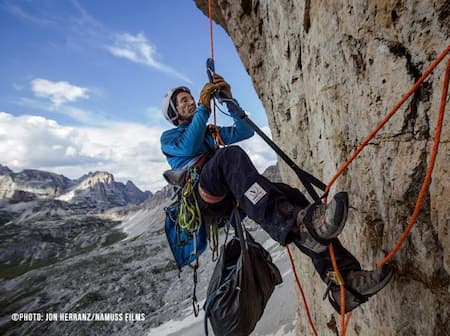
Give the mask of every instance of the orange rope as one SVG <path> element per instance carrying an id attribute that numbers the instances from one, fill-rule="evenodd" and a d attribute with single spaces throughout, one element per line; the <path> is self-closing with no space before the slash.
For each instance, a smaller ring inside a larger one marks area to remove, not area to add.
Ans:
<path id="1" fill-rule="evenodd" d="M 305 310 L 307 314 L 308 320 L 312 330 L 315 336 L 318 336 L 316 329 L 312 320 L 306 298 L 297 273 L 296 269 L 291 252 L 288 246 L 286 246 L 286 248 L 289 258 L 297 286 L 301 294 Z"/>
<path id="2" fill-rule="evenodd" d="M 209 124 L 208 127 L 210 129 L 212 137 L 216 140 L 219 145 L 224 146 L 225 146 L 225 144 L 221 136 L 218 128 L 217 125 L 213 124 Z"/>
<path id="3" fill-rule="evenodd" d="M 347 330 L 348 323 L 352 315 L 352 311 L 350 311 L 350 312 L 346 314 L 346 318 L 344 327 L 344 331 L 343 333 L 345 336 L 346 328 Z"/>
<path id="4" fill-rule="evenodd" d="M 448 88 L 449 65 L 448 64 L 444 82 L 444 86 L 441 99 L 441 103 L 433 151 L 430 163 L 427 169 L 427 173 L 418 198 L 414 212 L 405 231 L 391 252 L 377 267 L 381 267 L 390 260 L 397 253 L 413 226 L 418 216 L 422 202 L 429 185 L 431 179 L 431 175 L 434 165 L 438 150 L 443 119 L 443 115 L 445 110 L 445 105 Z M 329 191 L 331 187 L 337 179 L 343 173 L 369 142 L 399 109 L 409 97 L 413 94 L 426 78 L 450 51 L 449 45 L 430 66 L 413 86 L 400 100 L 391 110 L 388 114 L 369 135 L 352 155 L 340 168 L 328 184 L 325 193 Z M 345 320 L 345 289 L 343 284 L 340 284 L 341 312 L 341 331 L 340 335 L 345 335 L 350 316 Z M 329 250 L 335 273 L 339 275 L 339 271 L 334 256 L 334 250 L 332 244 L 329 244 Z"/>
<path id="5" fill-rule="evenodd" d="M 341 330 L 340 334 L 341 336 L 345 335 L 345 330 L 346 326 L 345 319 L 345 289 L 343 281 L 339 281 L 340 293 L 340 306 L 341 326 Z M 331 242 L 328 246 L 331 259 L 336 278 L 338 279 L 342 279 L 342 276 L 340 274 L 337 264 L 334 252 L 333 244 Z"/>
<path id="6" fill-rule="evenodd" d="M 339 169 L 337 173 L 333 177 L 328 184 L 325 193 L 330 190 L 331 187 L 340 175 L 347 169 L 350 164 L 360 153 L 363 149 L 369 142 L 389 120 L 398 110 L 409 97 L 413 94 L 426 78 L 450 51 L 450 44 L 438 57 L 430 66 L 419 79 L 400 100 L 391 110 L 388 114 L 369 135 L 352 155 Z"/>
<path id="7" fill-rule="evenodd" d="M 419 194 L 413 214 L 406 229 L 397 243 L 389 254 L 377 267 L 380 268 L 392 258 L 398 251 L 411 230 L 419 214 L 422 203 L 431 180 L 432 173 L 438 152 L 448 89 L 450 73 L 450 61 L 449 59 L 445 74 L 439 114 L 432 153 L 424 181 Z M 340 167 L 338 171 L 332 178 L 325 189 L 325 193 L 327 193 L 340 175 L 346 170 L 351 163 L 399 109 L 405 102 L 418 88 L 434 69 L 445 57 L 450 51 L 450 44 L 430 66 L 419 79 L 390 111 L 387 115 L 367 137 L 363 142 L 345 163 Z M 295 265 L 289 247 L 286 247 L 296 282 L 301 294 L 310 325 L 313 331 L 315 336 L 317 336 L 317 332 L 311 317 L 304 292 L 297 274 Z M 340 335 L 344 336 L 352 313 L 345 314 L 345 288 L 343 283 L 340 283 L 341 323 L 341 330 Z M 212 19 L 211 0 L 208 0 L 208 7 L 210 34 L 211 57 L 214 61 L 213 26 Z M 329 243 L 329 251 L 336 276 L 341 277 L 339 271 L 335 257 L 333 245 Z M 218 136 L 218 141 L 221 140 L 216 124 L 216 107 L 214 104 L 214 127 Z"/>
<path id="8" fill-rule="evenodd" d="M 213 60 L 214 60 L 214 43 L 213 32 L 213 28 L 212 11 L 211 0 L 208 0 L 208 9 L 209 23 L 210 41 L 210 55 Z"/>
<path id="9" fill-rule="evenodd" d="M 448 89 L 450 73 L 450 58 L 447 64 L 440 104 L 440 107 L 432 153 L 424 181 L 421 188 L 416 204 L 415 208 L 407 227 L 401 237 L 392 250 L 381 263 L 377 264 L 377 268 L 381 268 L 385 264 L 392 259 L 401 247 L 416 221 L 421 208 L 422 203 L 431 181 L 431 177 L 439 147 L 441 133 Z M 400 100 L 391 110 L 388 114 L 369 135 L 352 155 L 340 168 L 330 181 L 324 193 L 328 192 L 333 184 L 342 173 L 347 169 L 350 164 L 359 154 L 369 142 L 399 109 L 404 103 L 418 88 L 434 69 L 445 57 L 450 51 L 450 44 L 430 66 L 419 79 Z M 345 320 L 345 289 L 343 284 L 340 284 L 341 312 L 341 336 L 345 335 L 346 330 L 351 314 Z M 339 276 L 339 272 L 334 255 L 333 245 L 329 244 L 329 249 L 334 271 Z"/>
<path id="10" fill-rule="evenodd" d="M 212 11 L 211 0 L 208 0 L 208 10 L 209 22 L 210 42 L 210 56 L 213 61 L 214 61 L 214 45 L 213 26 Z M 213 123 L 217 130 L 217 119 L 216 106 L 214 102 L 213 107 Z M 221 142 L 217 139 L 215 140 L 219 143 Z"/>
<path id="11" fill-rule="evenodd" d="M 391 260 L 401 247 L 411 230 L 416 221 L 420 211 L 423 200 L 425 198 L 430 182 L 439 148 L 444 116 L 450 76 L 450 59 L 449 57 L 445 74 L 440 104 L 439 116 L 438 117 L 433 147 L 425 178 L 419 193 L 413 213 L 405 230 L 400 238 L 392 250 L 377 266 L 377 268 L 381 268 L 385 264 Z"/>

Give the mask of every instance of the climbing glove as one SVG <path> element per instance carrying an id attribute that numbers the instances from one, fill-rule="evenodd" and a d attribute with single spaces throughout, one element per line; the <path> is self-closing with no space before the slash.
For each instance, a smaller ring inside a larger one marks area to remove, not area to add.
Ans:
<path id="1" fill-rule="evenodd" d="M 220 90 L 221 90 L 226 94 L 227 98 L 232 98 L 232 95 L 231 88 L 228 82 L 225 81 L 224 78 L 217 74 L 214 74 L 213 77 L 213 83 L 219 85 L 220 85 Z"/>
<path id="2" fill-rule="evenodd" d="M 220 91 L 223 91 L 228 97 L 232 97 L 230 85 L 223 79 L 220 75 L 214 74 L 212 83 L 206 83 L 202 89 L 200 93 L 199 101 L 198 103 L 205 106 L 209 107 L 211 99 L 214 95 Z"/>
<path id="3" fill-rule="evenodd" d="M 199 105 L 203 105 L 209 108 L 210 107 L 210 103 L 212 96 L 217 89 L 217 85 L 213 83 L 206 83 L 202 89 L 200 93 L 199 101 L 198 103 Z"/>

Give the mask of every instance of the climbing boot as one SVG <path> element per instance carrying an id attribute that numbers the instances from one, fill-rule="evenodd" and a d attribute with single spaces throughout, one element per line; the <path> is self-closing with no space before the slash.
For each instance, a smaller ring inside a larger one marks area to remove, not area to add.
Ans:
<path id="1" fill-rule="evenodd" d="M 342 231 L 346 221 L 348 212 L 348 194 L 345 192 L 338 192 L 328 204 L 316 203 L 310 205 L 305 209 L 299 211 L 297 217 L 297 225 L 293 231 L 295 236 L 294 243 L 299 247 L 306 248 L 316 253 L 320 253 L 326 250 L 330 240 L 336 238 Z"/>
<path id="2" fill-rule="evenodd" d="M 394 269 L 392 265 L 386 263 L 382 268 L 372 271 L 350 271 L 345 278 L 344 282 L 345 288 L 345 313 L 349 312 L 368 300 L 372 296 L 386 286 L 391 279 L 394 273 Z M 330 302 L 337 312 L 340 312 L 340 288 L 337 284 L 333 284 L 328 294 Z"/>

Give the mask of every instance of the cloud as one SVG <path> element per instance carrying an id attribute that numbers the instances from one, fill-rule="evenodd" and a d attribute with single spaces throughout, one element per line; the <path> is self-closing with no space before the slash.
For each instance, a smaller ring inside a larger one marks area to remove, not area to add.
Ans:
<path id="1" fill-rule="evenodd" d="M 271 165 L 275 165 L 277 161 L 277 157 L 273 150 L 261 139 L 261 137 L 256 134 L 253 137 L 238 144 L 248 153 L 248 154 L 257 169 L 261 173 L 268 167 Z M 260 129 L 271 138 L 271 134 L 269 126 L 265 126 Z"/>
<path id="2" fill-rule="evenodd" d="M 21 19 L 31 22 L 35 24 L 42 25 L 56 24 L 56 22 L 50 19 L 39 16 L 37 16 L 26 11 L 22 8 L 16 4 L 6 3 L 8 2 L 0 4 L 0 8 L 1 7 L 8 11 L 15 16 Z"/>
<path id="3" fill-rule="evenodd" d="M 169 66 L 163 64 L 156 60 L 156 49 L 147 39 L 143 33 L 139 33 L 135 35 L 125 33 L 115 35 L 113 45 L 106 46 L 106 49 L 113 55 L 120 58 L 124 58 L 132 62 L 145 65 L 160 71 L 165 72 L 181 79 L 189 83 L 193 83 L 190 79 Z"/>
<path id="4" fill-rule="evenodd" d="M 37 116 L 24 116 L 16 117 L 7 113 L 0 112 L 0 155 L 2 162 L 14 168 L 49 166 L 74 165 L 87 161 L 90 158 L 75 154 L 81 152 L 81 147 L 78 139 L 79 135 L 73 128 L 60 126 L 54 121 Z"/>
<path id="5" fill-rule="evenodd" d="M 77 178 L 90 171 L 104 170 L 113 173 L 117 181 L 124 181 L 131 180 L 142 189 L 156 191 L 166 184 L 162 177 L 162 172 L 169 168 L 160 150 L 159 140 L 162 129 L 131 123 L 111 123 L 106 127 L 70 127 L 61 125 L 54 121 L 38 116 L 26 115 L 16 116 L 0 111 L 0 163 L 8 166 L 16 171 L 28 168 L 42 169 L 65 175 L 71 178 Z"/>
<path id="6" fill-rule="evenodd" d="M 31 81 L 31 88 L 36 96 L 41 97 L 49 98 L 55 106 L 59 106 L 67 102 L 73 102 L 81 98 L 89 98 L 87 93 L 89 89 L 70 84 L 65 81 L 54 82 L 44 79 L 38 78 Z"/>
<path id="7" fill-rule="evenodd" d="M 145 109 L 144 114 L 149 124 L 153 125 L 157 125 L 162 127 L 166 129 L 169 125 L 169 124 L 165 118 L 163 117 L 161 107 L 159 106 L 150 106 Z"/>
<path id="8" fill-rule="evenodd" d="M 80 123 L 90 125 L 94 124 L 99 125 L 104 124 L 108 122 L 104 116 L 87 111 L 83 109 L 65 104 L 66 105 L 56 106 L 50 102 L 45 102 L 36 99 L 23 97 L 16 101 L 14 101 L 15 104 L 23 107 L 41 110 L 64 115 Z"/>
<path id="9" fill-rule="evenodd" d="M 32 15 L 29 10 L 24 9 L 15 4 L 8 3 L 0 4 L 0 8 L 3 8 L 15 16 L 33 23 L 42 25 L 47 24 L 52 24 L 60 30 L 64 30 L 66 34 L 66 43 L 76 50 L 78 48 L 84 52 L 86 44 L 90 48 L 97 48 L 100 46 L 105 49 L 111 54 L 117 57 L 126 59 L 134 63 L 142 64 L 151 68 L 165 73 L 178 78 L 192 85 L 192 81 L 186 76 L 175 69 L 157 60 L 157 55 L 156 48 L 146 37 L 142 32 L 135 35 L 128 33 L 119 33 L 115 32 L 94 17 L 76 0 L 72 0 L 71 4 L 78 12 L 76 16 L 61 16 L 52 18 L 48 18 L 45 10 L 38 6 L 32 9 L 37 13 Z"/>
<path id="10" fill-rule="evenodd" d="M 105 89 L 93 87 L 87 88 L 77 86 L 65 81 L 54 82 L 46 79 L 36 78 L 30 81 L 30 88 L 36 97 L 21 97 L 10 101 L 19 106 L 25 107 L 29 109 L 35 109 L 64 115 L 82 124 L 91 125 L 100 125 L 109 123 L 111 116 L 102 111 L 84 109 L 79 107 L 74 104 L 81 99 L 89 99 L 92 95 L 97 98 L 103 98 L 105 95 Z M 12 84 L 17 91 L 22 91 L 23 87 L 17 84 Z"/>
<path id="11" fill-rule="evenodd" d="M 16 116 L 0 111 L 0 163 L 8 166 L 15 171 L 30 168 L 46 170 L 65 175 L 73 179 L 77 178 L 90 171 L 104 170 L 112 173 L 118 181 L 126 182 L 131 179 L 140 189 L 156 191 L 163 187 L 166 183 L 162 177 L 163 170 L 170 169 L 165 158 L 161 152 L 159 139 L 163 129 L 158 127 L 151 127 L 139 124 L 120 122 L 110 123 L 106 126 L 90 127 L 68 127 L 40 116 L 24 115 Z M 261 174 L 268 166 L 276 163 L 276 157 L 272 150 L 258 136 L 239 143 L 246 151 Z M 262 127 L 264 132 L 270 136 L 269 127 Z"/>

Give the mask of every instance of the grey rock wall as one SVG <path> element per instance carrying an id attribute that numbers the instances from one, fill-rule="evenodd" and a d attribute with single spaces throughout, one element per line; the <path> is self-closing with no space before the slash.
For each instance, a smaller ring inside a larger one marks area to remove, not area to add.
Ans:
<path id="1" fill-rule="evenodd" d="M 450 43 L 450 3 L 444 0 L 319 1 L 213 0 L 213 17 L 231 37 L 266 110 L 274 139 L 296 162 L 326 182 L 431 63 Z M 411 215 L 425 172 L 434 137 L 445 65 L 443 61 L 431 76 L 376 137 L 336 183 L 332 191 L 349 190 L 352 207 L 347 225 L 341 236 L 345 246 L 358 257 L 364 268 L 371 268 L 390 250 L 402 233 Z M 347 335 L 448 335 L 450 300 L 450 239 L 449 235 L 450 217 L 450 118 L 448 105 L 440 149 L 431 185 L 417 222 L 405 244 L 393 260 L 398 269 L 394 280 L 385 290 L 354 312 Z M 305 256 L 297 252 L 296 257 L 313 315 L 321 334 L 327 334 L 326 324 L 334 310 L 321 299 L 324 287 Z M 297 179 L 285 164 L 279 164 L 284 182 L 299 186 Z M 305 315 L 301 314 L 298 326 L 299 335 L 310 331 Z M 206 14 L 207 0 L 195 0 L 196 4 Z M 239 99 L 238 88 L 233 89 Z"/>

